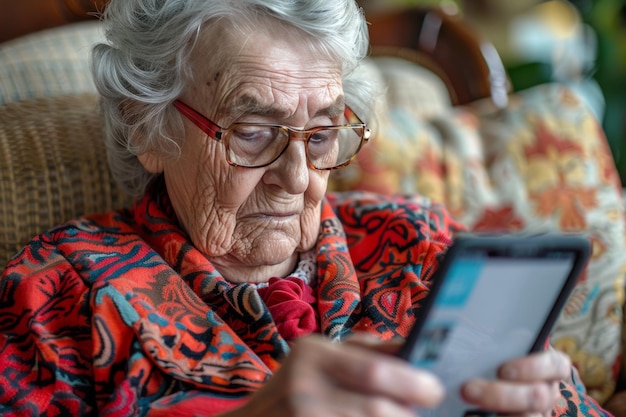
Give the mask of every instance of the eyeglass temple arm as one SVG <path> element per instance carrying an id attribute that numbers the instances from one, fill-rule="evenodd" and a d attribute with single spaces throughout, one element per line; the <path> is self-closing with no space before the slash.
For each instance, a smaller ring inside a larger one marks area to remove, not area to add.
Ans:
<path id="1" fill-rule="evenodd" d="M 212 138 L 221 139 L 220 127 L 216 125 L 205 117 L 201 115 L 195 110 L 181 101 L 176 99 L 173 104 L 181 113 Z"/>
<path id="2" fill-rule="evenodd" d="M 344 112 L 344 116 L 349 123 L 353 123 L 358 125 L 362 125 L 364 127 L 363 136 L 363 141 L 368 142 L 371 135 L 371 131 L 359 117 L 354 112 L 350 107 L 346 106 Z"/>
<path id="3" fill-rule="evenodd" d="M 344 112 L 344 116 L 348 123 L 355 124 L 363 124 L 363 123 L 350 107 L 346 106 Z"/>

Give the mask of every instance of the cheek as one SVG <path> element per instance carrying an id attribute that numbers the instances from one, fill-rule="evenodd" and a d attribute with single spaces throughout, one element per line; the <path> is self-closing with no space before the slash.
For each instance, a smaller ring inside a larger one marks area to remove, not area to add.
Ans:
<path id="1" fill-rule="evenodd" d="M 222 146 L 216 142 L 207 142 L 205 137 L 201 143 L 195 142 L 196 146 L 187 146 L 194 144 L 192 140 L 187 142 L 179 159 L 165 167 L 165 173 L 168 190 L 173 206 L 182 226 L 190 236 L 195 246 L 208 253 L 224 251 L 231 244 L 230 239 L 236 223 L 236 214 L 240 206 L 244 204 L 254 189 L 259 178 L 253 171 L 238 176 L 238 171 L 228 166 Z"/>
<path id="2" fill-rule="evenodd" d="M 311 171 L 309 187 L 305 195 L 305 209 L 301 221 L 302 236 L 300 249 L 304 251 L 311 249 L 317 240 L 321 221 L 321 204 L 326 192 L 329 175 L 329 171 Z"/>
<path id="3" fill-rule="evenodd" d="M 307 192 L 307 200 L 311 200 L 311 203 L 315 202 L 318 206 L 326 194 L 330 172 L 331 171 L 324 171 L 310 170 L 310 177 L 309 186 Z"/>

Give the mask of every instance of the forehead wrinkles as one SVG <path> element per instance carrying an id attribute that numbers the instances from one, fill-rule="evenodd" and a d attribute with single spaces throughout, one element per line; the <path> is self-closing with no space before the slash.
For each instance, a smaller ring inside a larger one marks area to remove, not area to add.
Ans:
<path id="1" fill-rule="evenodd" d="M 286 119 L 290 116 L 290 112 L 275 106 L 267 105 L 263 102 L 257 100 L 256 96 L 252 96 L 243 94 L 245 95 L 238 96 L 232 104 L 225 109 L 228 116 L 235 117 L 246 114 L 253 115 L 257 115 L 271 117 Z M 335 100 L 325 105 L 324 104 L 311 116 L 326 116 L 330 118 L 335 118 L 343 114 L 345 107 L 345 99 L 343 95 L 338 95 Z"/>
<path id="2" fill-rule="evenodd" d="M 319 111 L 315 106 L 330 106 L 337 98 L 343 94 L 340 68 L 328 62 L 324 63 L 317 60 L 294 60 L 271 63 L 266 65 L 258 60 L 237 59 L 237 63 L 225 77 L 215 96 L 221 98 L 218 111 L 225 117 L 229 116 L 235 118 L 246 113 L 286 118 L 295 112 L 300 104 L 304 101 L 309 106 L 309 110 L 315 112 Z"/>
<path id="3" fill-rule="evenodd" d="M 326 115 L 333 117 L 343 112 L 344 104 L 343 92 L 339 83 L 310 85 L 305 87 L 298 83 L 290 87 L 288 82 L 278 82 L 270 81 L 263 84 L 253 83 L 244 83 L 239 85 L 228 94 L 224 96 L 219 110 L 222 116 L 235 118 L 245 115 L 256 115 L 282 119 L 287 119 L 296 113 L 301 105 L 305 105 L 310 117 L 314 115 Z"/>
<path id="4" fill-rule="evenodd" d="M 339 68 L 321 60 L 294 60 L 287 62 L 277 62 L 266 65 L 260 62 L 235 64 L 233 74 L 233 81 L 238 82 L 241 84 L 247 83 L 264 84 L 275 88 L 282 89 L 282 86 L 315 89 L 332 85 L 340 85 L 341 81 L 341 74 Z"/>
<path id="5" fill-rule="evenodd" d="M 222 31 L 219 37 L 221 46 L 217 50 L 230 51 L 220 65 L 212 59 L 213 64 L 206 67 L 207 61 L 204 62 L 206 70 L 203 86 L 207 87 L 213 112 L 223 113 L 231 107 L 235 111 L 248 106 L 240 106 L 241 102 L 250 101 L 251 97 L 264 106 L 280 107 L 286 112 L 295 111 L 304 94 L 314 98 L 313 102 L 322 106 L 329 105 L 342 93 L 341 63 L 331 58 L 322 44 L 308 35 L 286 25 L 272 21 L 259 26 L 254 33 L 243 31 Z M 217 48 L 213 42 L 211 48 Z"/>

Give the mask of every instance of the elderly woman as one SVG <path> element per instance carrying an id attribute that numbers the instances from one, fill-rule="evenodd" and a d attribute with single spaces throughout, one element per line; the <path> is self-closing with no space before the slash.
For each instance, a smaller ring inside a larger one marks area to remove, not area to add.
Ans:
<path id="1" fill-rule="evenodd" d="M 413 407 L 434 407 L 445 394 L 436 378 L 407 364 L 392 355 L 414 322 L 413 310 L 428 293 L 428 282 L 454 232 L 461 229 L 442 208 L 416 198 L 385 199 L 374 195 L 325 193 L 330 170 L 347 165 L 368 140 L 370 131 L 359 117 L 367 118 L 375 90 L 359 77 L 358 64 L 368 51 L 367 24 L 353 0 L 290 1 L 286 0 L 112 0 L 106 11 L 108 44 L 96 45 L 93 58 L 94 77 L 102 99 L 111 167 L 121 184 L 140 197 L 131 209 L 81 218 L 38 236 L 8 264 L 0 285 L 0 411 L 2 415 L 70 415 L 379 416 L 411 416 Z M 572 367 L 566 356 L 553 350 L 504 363 L 498 380 L 470 380 L 462 388 L 463 397 L 477 407 L 515 415 L 601 415 L 605 413 L 571 381 Z"/>

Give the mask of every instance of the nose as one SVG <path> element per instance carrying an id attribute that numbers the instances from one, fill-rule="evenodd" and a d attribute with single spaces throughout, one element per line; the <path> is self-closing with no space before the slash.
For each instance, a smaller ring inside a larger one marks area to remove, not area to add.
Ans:
<path id="1" fill-rule="evenodd" d="M 264 181 L 279 186 L 291 194 L 301 194 L 308 188 L 309 182 L 309 170 L 307 162 L 305 147 L 306 142 L 299 140 L 291 140 L 287 147 L 277 160 L 268 166 Z"/>

